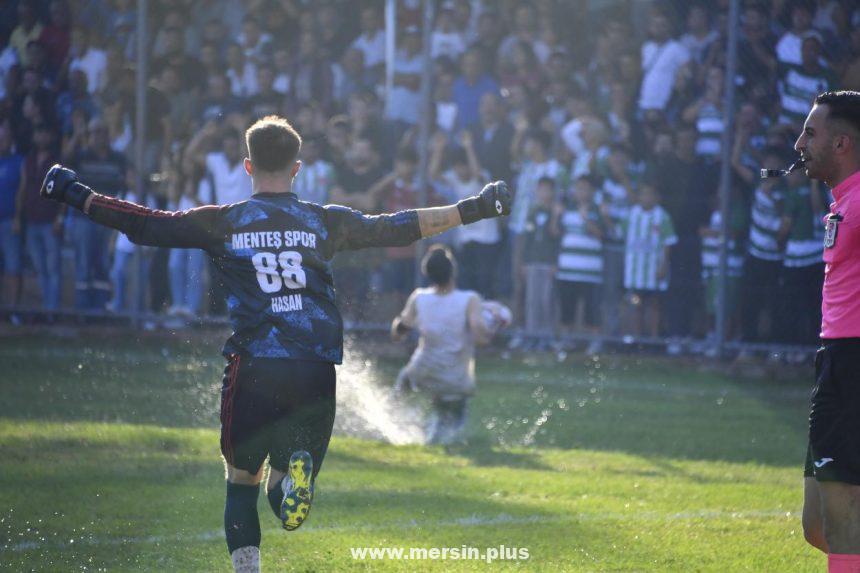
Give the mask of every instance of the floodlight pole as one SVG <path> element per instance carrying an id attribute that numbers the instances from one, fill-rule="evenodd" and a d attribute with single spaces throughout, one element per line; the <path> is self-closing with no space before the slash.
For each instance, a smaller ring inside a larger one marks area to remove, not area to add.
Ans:
<path id="1" fill-rule="evenodd" d="M 146 124 L 147 57 L 148 53 L 147 22 L 147 0 L 137 0 L 136 49 L 136 87 L 135 110 L 135 189 L 138 200 L 141 204 L 146 204 L 147 189 L 145 183 L 145 166 Z M 143 310 L 146 286 L 143 282 L 146 277 L 144 271 L 145 265 L 141 246 L 136 246 L 135 251 L 135 264 L 137 271 L 137 279 L 134 284 L 134 302 L 133 323 L 135 327 L 139 326 Z"/>
<path id="2" fill-rule="evenodd" d="M 730 239 L 730 223 L 732 176 L 731 167 L 732 147 L 734 139 L 735 93 L 735 80 L 737 73 L 737 49 L 739 25 L 739 8 L 740 0 L 730 0 L 728 18 L 726 23 L 727 31 L 727 49 L 723 106 L 724 128 L 722 135 L 720 186 L 720 206 L 721 220 L 718 275 L 718 287 L 716 305 L 716 332 L 718 356 L 723 357 L 726 334 L 726 311 L 728 243 Z"/>
<path id="3" fill-rule="evenodd" d="M 423 4 L 422 49 L 422 70 L 420 96 L 421 96 L 418 137 L 416 142 L 419 159 L 417 178 L 418 194 L 418 207 L 427 207 L 428 191 L 429 180 L 427 172 L 429 159 L 429 141 L 432 128 L 431 123 L 431 115 L 432 92 L 431 85 L 433 68 L 431 54 L 431 44 L 434 15 L 434 0 L 424 0 Z M 421 275 L 420 262 L 426 249 L 424 242 L 420 241 L 416 243 L 416 257 L 414 286 L 421 285 Z"/>
<path id="4" fill-rule="evenodd" d="M 390 97 L 393 88 L 394 70 L 394 64 L 396 52 L 396 33 L 397 11 L 397 0 L 386 0 L 385 7 L 385 88 L 386 98 Z"/>

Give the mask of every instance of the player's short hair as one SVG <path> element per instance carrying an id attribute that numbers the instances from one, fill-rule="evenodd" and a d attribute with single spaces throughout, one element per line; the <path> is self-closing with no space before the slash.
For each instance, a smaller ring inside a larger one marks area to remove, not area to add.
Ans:
<path id="1" fill-rule="evenodd" d="M 451 279 L 455 270 L 455 265 L 454 256 L 450 249 L 446 246 L 441 244 L 437 244 L 430 247 L 422 260 L 422 272 L 429 280 L 434 285 L 439 286 L 447 284 Z"/>
<path id="2" fill-rule="evenodd" d="M 260 171 L 272 173 L 282 171 L 290 167 L 295 161 L 301 148 L 302 140 L 299 134 L 287 120 L 274 114 L 256 121 L 246 132 L 246 141 L 250 159 L 254 168 Z"/>
<path id="3" fill-rule="evenodd" d="M 843 90 L 841 91 L 830 91 L 819 94 L 815 100 L 815 105 L 827 105 L 828 109 L 828 119 L 842 120 L 847 123 L 858 132 L 860 132 L 860 92 L 856 91 Z"/>

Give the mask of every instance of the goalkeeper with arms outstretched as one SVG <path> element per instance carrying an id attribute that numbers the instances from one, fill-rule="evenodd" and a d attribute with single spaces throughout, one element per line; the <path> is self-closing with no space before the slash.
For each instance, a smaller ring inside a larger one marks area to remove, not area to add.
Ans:
<path id="1" fill-rule="evenodd" d="M 372 247 L 407 245 L 459 225 L 509 214 L 511 199 L 505 182 L 488 183 L 479 194 L 453 205 L 369 216 L 345 207 L 304 202 L 291 191 L 291 184 L 300 168 L 301 137 L 285 119 L 273 115 L 257 121 L 245 132 L 249 155 L 243 163 L 253 182 L 252 198 L 226 206 L 204 206 L 181 212 L 157 211 L 99 194 L 78 180 L 74 172 L 57 164 L 49 170 L 41 190 L 43 197 L 68 204 L 89 216 L 93 221 L 123 232 L 136 244 L 174 248 L 201 248 L 213 259 L 217 280 L 224 286 L 233 333 L 222 350 L 227 360 L 223 381 L 221 403 L 221 451 L 226 462 L 227 486 L 224 524 L 228 547 L 236 572 L 259 571 L 260 526 L 256 507 L 264 460 L 269 456 L 270 472 L 267 487 L 269 503 L 286 530 L 298 528 L 308 515 L 313 495 L 313 487 L 328 446 L 335 415 L 335 365 L 342 361 L 342 320 L 336 305 L 330 261 L 337 252 Z"/>

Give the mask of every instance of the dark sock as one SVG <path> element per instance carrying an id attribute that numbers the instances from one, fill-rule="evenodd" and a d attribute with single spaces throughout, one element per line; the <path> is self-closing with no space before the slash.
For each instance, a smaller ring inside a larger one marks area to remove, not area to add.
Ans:
<path id="1" fill-rule="evenodd" d="M 268 500 L 275 515 L 278 519 L 281 519 L 281 507 L 285 493 L 283 490 L 282 484 L 283 480 L 279 480 L 273 489 L 267 493 Z"/>
<path id="2" fill-rule="evenodd" d="M 230 553 L 241 547 L 252 546 L 259 547 L 261 536 L 257 506 L 257 502 L 259 491 L 259 485 L 241 485 L 228 482 L 224 518 L 225 533 L 228 549 Z"/>

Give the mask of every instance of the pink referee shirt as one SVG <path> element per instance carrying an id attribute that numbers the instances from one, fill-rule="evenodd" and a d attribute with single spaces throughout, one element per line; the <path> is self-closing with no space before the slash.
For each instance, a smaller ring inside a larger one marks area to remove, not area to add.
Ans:
<path id="1" fill-rule="evenodd" d="M 825 219 L 826 228 L 824 252 L 825 276 L 823 291 L 821 337 L 827 339 L 860 337 L 860 170 L 843 181 L 832 190 L 834 201 L 830 206 L 830 214 Z"/>

